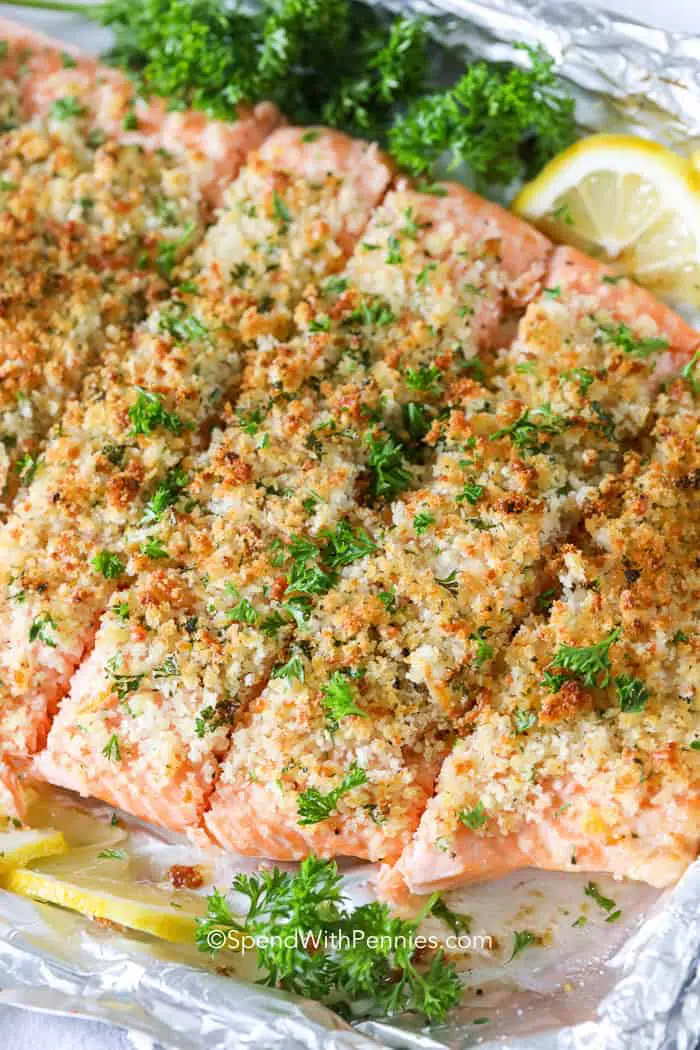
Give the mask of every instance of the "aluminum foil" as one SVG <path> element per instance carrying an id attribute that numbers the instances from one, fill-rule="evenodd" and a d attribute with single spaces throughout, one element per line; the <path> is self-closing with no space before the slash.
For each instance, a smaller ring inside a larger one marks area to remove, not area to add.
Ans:
<path id="1" fill-rule="evenodd" d="M 479 928 L 503 939 L 527 909 L 528 925 L 547 925 L 553 943 L 505 965 L 486 951 L 474 951 L 463 961 L 466 987 L 463 1004 L 441 1028 L 425 1029 L 411 1016 L 387 1022 L 363 1021 L 350 1028 L 324 1007 L 252 984 L 240 975 L 221 975 L 196 952 L 98 926 L 77 915 L 0 892 L 0 1003 L 111 1022 L 128 1029 L 140 1050 L 156 1045 L 175 1050 L 232 1050 L 249 1046 L 266 1050 L 358 1050 L 374 1047 L 511 1050 L 695 1050 L 700 1041 L 700 861 L 672 891 L 662 894 L 641 885 L 600 879 L 601 887 L 622 905 L 624 919 L 610 927 L 601 916 L 590 915 L 585 939 L 571 933 L 582 895 L 580 876 L 529 872 L 454 894 L 449 904 L 473 915 Z M 575 4 L 536 0 L 370 0 L 389 13 L 412 11 L 428 16 L 437 45 L 450 49 L 446 64 L 472 56 L 523 61 L 513 43 L 543 44 L 576 94 L 578 119 L 587 129 L 619 129 L 642 133 L 686 151 L 700 146 L 700 37 L 666 33 Z M 132 821 L 130 849 L 152 877 L 177 862 L 196 863 L 191 846 Z M 24 19 L 31 27 L 97 52 L 107 44 L 106 34 L 76 17 L 28 11 Z M 367 899 L 372 871 L 368 865 L 349 867 L 344 884 L 353 899 Z M 213 859 L 216 885 L 225 886 L 240 860 L 222 856 Z M 18 10 L 0 7 L 0 14 L 17 18 Z"/>

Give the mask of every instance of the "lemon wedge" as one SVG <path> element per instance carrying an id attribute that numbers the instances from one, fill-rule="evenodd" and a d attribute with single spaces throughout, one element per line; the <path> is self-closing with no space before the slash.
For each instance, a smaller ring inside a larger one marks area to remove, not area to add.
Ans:
<path id="1" fill-rule="evenodd" d="M 556 241 L 570 244 L 601 260 L 612 264 L 658 295 L 691 307 L 700 306 L 700 168 L 694 163 L 655 143 L 629 135 L 597 134 L 581 140 L 551 161 L 535 179 L 526 185 L 514 201 L 513 210 L 542 229 Z"/>
<path id="2" fill-rule="evenodd" d="M 68 847 L 61 830 L 24 828 L 20 829 L 11 829 L 0 832 L 0 876 L 13 868 L 24 866 L 36 859 L 64 853 Z"/>
<path id="3" fill-rule="evenodd" d="M 29 898 L 58 905 L 91 917 L 104 920 L 172 942 L 182 944 L 194 944 L 197 918 L 206 914 L 206 899 L 184 890 L 176 890 L 160 884 L 130 881 L 128 874 L 129 860 L 124 850 L 112 847 L 97 850 L 92 847 L 74 849 L 65 855 L 38 863 L 32 867 L 15 868 L 2 876 L 2 884 L 5 889 Z"/>

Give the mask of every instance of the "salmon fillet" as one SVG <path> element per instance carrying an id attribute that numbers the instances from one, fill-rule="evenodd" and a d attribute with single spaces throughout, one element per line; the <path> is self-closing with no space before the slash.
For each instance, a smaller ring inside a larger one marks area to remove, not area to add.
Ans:
<path id="1" fill-rule="evenodd" d="M 347 232 L 346 215 L 370 211 L 380 186 L 389 180 L 389 168 L 371 147 L 352 146 L 345 136 L 326 133 L 337 146 L 339 172 L 322 181 L 306 179 L 307 155 L 318 157 L 323 137 L 306 144 L 300 131 L 281 168 L 259 155 L 231 188 L 224 211 L 185 270 L 171 300 L 162 304 L 136 332 L 132 343 L 88 376 L 79 401 L 71 402 L 56 433 L 47 444 L 42 464 L 0 537 L 6 555 L 4 580 L 13 583 L 0 611 L 0 634 L 10 643 L 3 647 L 4 699 L 0 735 L 17 754 L 35 750 L 44 741 L 50 715 L 87 647 L 120 573 L 95 569 L 95 560 L 111 556 L 130 576 L 151 567 L 164 555 L 160 533 L 175 504 L 186 496 L 188 477 L 180 462 L 190 451 L 207 443 L 210 423 L 237 382 L 241 347 L 246 339 L 288 323 L 289 297 L 299 267 L 317 272 L 326 258 L 331 269 L 338 265 L 337 231 Z M 385 178 L 362 182 L 363 200 L 343 184 L 342 169 L 348 156 L 364 166 L 378 164 Z M 244 264 L 252 270 L 250 291 L 243 287 L 248 271 L 240 277 L 236 267 Z M 316 247 L 312 256 L 303 255 L 298 242 Z M 308 271 L 298 277 L 300 285 L 308 280 Z M 281 301 L 276 309 L 274 296 L 279 288 Z"/>
<path id="2" fill-rule="evenodd" d="M 382 407 L 382 377 L 390 367 L 397 380 L 397 399 L 412 396 L 403 364 L 419 368 L 426 355 L 448 347 L 457 336 L 474 355 L 488 339 L 486 325 L 472 321 L 477 310 L 455 311 L 455 303 L 484 301 L 483 315 L 500 319 L 506 278 L 492 244 L 486 252 L 481 238 L 487 210 L 491 239 L 500 210 L 478 207 L 472 232 L 472 196 L 450 189 L 443 199 L 405 189 L 392 193 L 374 215 L 342 274 L 308 290 L 295 315 L 299 333 L 284 341 L 264 337 L 245 353 L 239 400 L 226 416 L 227 426 L 194 468 L 189 492 L 198 509 L 163 525 L 158 532 L 171 556 L 187 564 L 187 615 L 176 620 L 164 611 L 161 620 L 150 619 L 149 651 L 160 652 L 159 638 L 178 654 L 192 650 L 183 623 L 211 624 L 212 612 L 221 606 L 221 586 L 230 588 L 224 604 L 245 610 L 246 622 L 219 626 L 212 662 L 219 651 L 228 676 L 202 675 L 189 658 L 178 673 L 193 686 L 175 692 L 149 674 L 131 624 L 116 626 L 111 615 L 103 620 L 93 652 L 78 671 L 36 767 L 52 781 L 112 798 L 142 815 L 158 813 L 172 828 L 195 827 L 200 823 L 217 760 L 226 745 L 226 722 L 194 741 L 202 710 L 242 709 L 260 691 L 276 660 L 280 662 L 299 618 L 307 617 L 318 590 L 312 581 L 290 591 L 296 535 L 322 545 L 326 529 L 371 546 L 380 521 L 374 511 L 355 507 L 355 498 L 368 472 L 367 433 Z M 127 710 L 121 708 L 108 671 L 118 656 L 127 673 L 143 675 Z M 158 774 L 156 751 L 149 756 L 143 731 L 154 719 L 163 727 L 158 737 L 171 740 L 174 756 Z M 329 163 L 322 138 L 308 143 L 309 176 L 318 180 Z M 263 153 L 283 157 L 300 134 L 289 129 L 274 135 Z M 148 585 L 143 576 L 116 598 L 133 609 L 144 602 L 136 596 Z M 144 778 L 159 788 L 135 793 L 128 783 L 135 763 L 147 769 Z M 120 740 L 121 764 L 104 758 L 113 734 Z M 367 156 L 358 157 L 357 176 L 367 188 Z M 539 271 L 544 272 L 545 239 L 536 238 Z M 423 802 L 428 776 L 414 770 Z M 279 187 L 290 214 L 296 212 L 283 185 Z M 128 712 L 135 707 L 150 714 L 135 720 Z M 395 355 L 403 349 L 414 356 L 401 363 Z M 350 240 L 356 240 L 359 230 L 349 229 Z M 284 396 L 270 398 L 270 386 Z M 416 280 L 426 271 L 433 281 Z"/>
<path id="3" fill-rule="evenodd" d="M 157 263 L 167 253 L 182 256 L 202 237 L 201 202 L 198 188 L 186 170 L 167 159 L 132 147 L 107 144 L 93 151 L 81 143 L 67 143 L 45 132 L 26 127 L 6 134 L 0 145 L 0 181 L 3 208 L 0 212 L 0 423 L 0 483 L 2 511 L 7 512 L 18 486 L 32 477 L 44 436 L 59 418 L 69 398 L 78 391 L 84 374 L 101 357 L 118 352 L 121 339 L 143 316 L 149 304 L 164 296 L 168 284 Z"/>
<path id="4" fill-rule="evenodd" d="M 192 171 L 205 196 L 214 204 L 219 204 L 222 194 L 245 160 L 282 121 L 274 104 L 266 103 L 242 109 L 236 122 L 217 121 L 198 111 L 169 111 L 166 99 L 154 97 L 148 100 L 137 99 L 132 81 L 128 77 L 69 46 L 58 48 L 51 39 L 5 19 L 0 19 L 0 40 L 6 44 L 6 53 L 0 60 L 0 78 L 14 87 L 8 92 L 13 113 L 21 123 L 29 119 L 48 121 L 53 130 L 60 121 L 56 114 L 69 108 L 74 114 L 70 124 L 87 135 L 141 146 L 150 151 L 161 149 L 180 155 Z"/>
<path id="5" fill-rule="evenodd" d="M 700 582 L 693 560 L 699 537 L 697 415 L 677 408 L 675 416 L 658 422 L 652 463 L 645 469 L 628 470 L 618 485 L 602 491 L 585 523 L 591 539 L 585 552 L 569 546 L 561 550 L 559 577 L 562 594 L 547 617 L 535 617 L 525 623 L 510 646 L 505 672 L 476 708 L 467 730 L 443 766 L 435 795 L 394 870 L 383 877 L 387 893 L 396 895 L 398 874 L 411 892 L 423 893 L 525 867 L 605 871 L 662 886 L 675 881 L 694 858 L 700 843 L 700 780 L 697 637 L 694 626 Z M 595 647 L 602 664 L 577 663 L 584 671 L 573 671 L 566 647 Z M 618 514 L 607 516 L 607 504 Z"/>

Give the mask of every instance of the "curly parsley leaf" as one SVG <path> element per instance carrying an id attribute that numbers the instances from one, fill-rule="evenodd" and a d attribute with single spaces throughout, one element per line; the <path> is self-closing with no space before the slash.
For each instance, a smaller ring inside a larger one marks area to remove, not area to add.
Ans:
<path id="1" fill-rule="evenodd" d="M 480 61 L 473 63 L 461 79 L 449 90 L 424 97 L 416 102 L 396 121 L 389 134 L 390 151 L 399 163 L 416 175 L 424 175 L 433 170 L 444 154 L 449 154 L 451 166 L 467 164 L 480 182 L 507 184 L 523 174 L 530 178 L 549 160 L 575 139 L 574 101 L 566 96 L 554 72 L 554 61 L 542 50 L 522 45 L 529 61 L 528 68 Z"/>
<path id="2" fill-rule="evenodd" d="M 301 863 L 298 873 L 292 874 L 275 869 L 249 875 L 237 875 L 231 888 L 248 899 L 248 910 L 245 919 L 234 914 L 225 896 L 216 890 L 207 898 L 208 916 L 198 922 L 196 937 L 200 950 L 211 952 L 243 933 L 256 939 L 258 968 L 265 974 L 264 984 L 328 1003 L 339 1010 L 354 1002 L 353 1013 L 379 1017 L 411 1009 L 423 1014 L 428 1020 L 440 1022 L 461 998 L 462 987 L 453 965 L 447 962 L 441 952 L 434 953 L 428 965 L 420 961 L 414 950 L 415 934 L 424 915 L 410 921 L 392 917 L 386 904 L 375 902 L 351 908 L 341 889 L 341 879 L 336 863 L 310 856 Z M 437 898 L 430 897 L 423 914 L 433 909 Z"/>
<path id="3" fill-rule="evenodd" d="M 161 426 L 176 434 L 182 433 L 183 423 L 176 414 L 165 410 L 162 399 L 160 395 L 138 387 L 138 397 L 136 401 L 128 410 L 128 415 L 132 423 L 131 434 L 135 436 L 140 434 L 150 435 L 156 427 Z"/>
<path id="4" fill-rule="evenodd" d="M 298 804 L 299 825 L 304 826 L 312 825 L 327 819 L 334 813 L 341 798 L 356 788 L 367 782 L 366 772 L 354 763 L 339 785 L 325 795 L 315 788 L 308 789 L 299 795 Z"/>
<path id="5" fill-rule="evenodd" d="M 118 555 L 108 551 L 101 551 L 92 558 L 91 563 L 93 568 L 107 579 L 117 579 L 123 572 L 125 568 L 125 564 Z"/>
<path id="6" fill-rule="evenodd" d="M 586 688 L 604 688 L 609 684 L 611 667 L 609 655 L 610 648 L 619 640 L 622 628 L 616 627 L 601 641 L 592 645 L 579 647 L 563 644 L 559 646 L 545 673 L 544 683 L 555 693 L 571 678 L 579 680 Z"/>
<path id="7" fill-rule="evenodd" d="M 358 707 L 355 702 L 351 681 L 352 677 L 358 677 L 350 672 L 341 670 L 333 673 L 322 689 L 321 702 L 325 712 L 327 728 L 333 733 L 337 730 L 342 719 L 352 716 L 368 717 L 367 712 Z"/>

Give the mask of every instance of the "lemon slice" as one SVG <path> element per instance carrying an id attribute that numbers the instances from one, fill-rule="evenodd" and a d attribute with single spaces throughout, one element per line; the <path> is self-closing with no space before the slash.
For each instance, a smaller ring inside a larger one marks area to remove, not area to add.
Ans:
<path id="1" fill-rule="evenodd" d="M 123 825 L 114 817 L 114 824 L 108 819 L 100 819 L 84 809 L 46 791 L 37 791 L 29 804 L 25 822 L 35 828 L 52 827 L 62 831 L 67 844 L 72 850 L 76 847 L 91 846 L 106 848 L 115 846 L 127 839 L 127 832 Z"/>
<path id="2" fill-rule="evenodd" d="M 13 868 L 23 866 L 36 859 L 64 853 L 68 847 L 62 832 L 58 830 L 23 828 L 0 832 L 0 876 Z"/>
<path id="3" fill-rule="evenodd" d="M 128 876 L 128 858 L 124 850 L 112 847 L 99 850 L 92 848 L 75 849 L 64 856 L 37 863 L 33 868 L 15 868 L 2 877 L 2 885 L 8 890 L 29 898 L 62 906 L 90 917 L 104 920 L 172 942 L 183 944 L 194 944 L 196 920 L 206 914 L 206 899 L 184 890 L 176 890 L 154 883 L 130 882 Z"/>
<path id="4" fill-rule="evenodd" d="M 516 213 L 534 223 L 555 240 L 573 245 L 593 256 L 613 264 L 655 293 L 688 306 L 700 306 L 700 171 L 696 164 L 655 143 L 632 136 L 600 134 L 583 139 L 551 161 L 536 178 L 525 186 L 512 205 Z"/>

